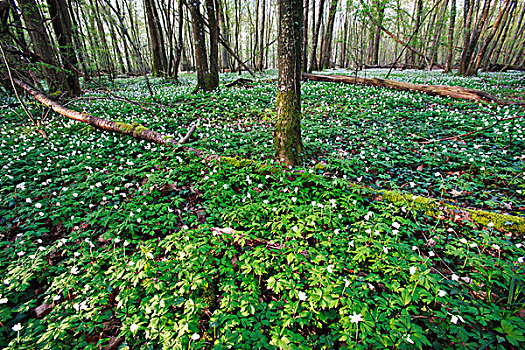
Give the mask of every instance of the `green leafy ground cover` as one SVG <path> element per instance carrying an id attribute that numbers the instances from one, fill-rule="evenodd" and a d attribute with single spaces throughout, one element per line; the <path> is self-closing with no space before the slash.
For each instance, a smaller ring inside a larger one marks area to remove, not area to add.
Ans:
<path id="1" fill-rule="evenodd" d="M 461 205 L 523 215 L 524 167 L 523 119 L 505 122 L 465 139 L 422 145 L 416 142 L 468 132 L 521 112 L 517 108 L 482 105 L 391 90 L 310 82 L 303 85 L 303 135 L 307 152 L 307 171 L 327 176 L 305 177 L 282 172 L 264 172 L 212 163 L 145 142 L 99 131 L 54 115 L 46 116 L 47 141 L 28 124 L 20 108 L 1 111 L 0 176 L 1 281 L 0 286 L 0 345 L 4 348 L 83 349 L 109 346 L 119 337 L 121 349 L 158 348 L 395 348 L 521 348 L 525 343 L 524 247 L 522 237 L 473 224 L 432 219 L 419 212 L 381 202 L 365 200 L 348 186 L 348 180 L 376 188 L 397 188 L 407 192 L 439 198 Z M 191 95 L 193 77 L 185 76 L 182 84 L 153 80 L 156 97 L 170 108 L 149 105 L 156 117 L 133 105 L 101 99 L 75 101 L 71 104 L 104 118 L 144 124 L 154 130 L 182 136 L 197 116 L 203 121 L 190 145 L 220 154 L 266 161 L 272 154 L 271 129 L 276 91 L 272 83 L 258 82 L 251 87 L 223 88 L 217 93 Z M 149 100 L 142 79 L 127 79 L 107 84 L 128 98 Z M 523 86 L 523 74 L 486 75 L 491 84 L 497 79 L 519 91 Z M 41 119 L 48 111 L 29 101 L 33 114 Z M 93 84 L 87 84 L 87 97 L 104 96 Z M 402 76 L 408 81 L 422 80 L 422 73 L 408 72 Z M 48 304 L 47 315 L 36 318 L 36 308 Z M 219 233 L 211 228 L 232 228 L 236 231 Z M 432 79 L 453 79 L 432 73 Z M 223 81 L 234 80 L 236 75 L 225 75 Z M 4 96 L 5 105 L 15 100 Z"/>

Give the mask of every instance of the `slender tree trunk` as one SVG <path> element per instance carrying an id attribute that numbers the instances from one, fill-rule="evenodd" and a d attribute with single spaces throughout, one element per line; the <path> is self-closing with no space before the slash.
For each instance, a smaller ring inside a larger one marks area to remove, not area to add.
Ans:
<path id="1" fill-rule="evenodd" d="M 476 73 L 469 69 L 469 65 L 473 57 L 480 36 L 489 12 L 490 8 L 491 0 L 485 0 L 481 16 L 479 20 L 467 46 L 463 49 L 462 60 L 460 66 L 459 74 L 465 76 L 472 75 Z"/>
<path id="2" fill-rule="evenodd" d="M 175 80 L 178 80 L 179 68 L 179 66 L 181 59 L 183 48 L 183 25 L 184 21 L 183 20 L 183 0 L 178 0 L 178 31 L 177 46 L 175 55 L 174 72 L 173 71 Z"/>
<path id="3" fill-rule="evenodd" d="M 304 72 L 307 72 L 307 59 L 308 37 L 308 24 L 309 4 L 309 0 L 305 0 L 304 3 L 304 29 L 303 34 L 302 63 L 302 67 Z"/>
<path id="4" fill-rule="evenodd" d="M 107 74 L 111 74 L 113 71 L 112 62 L 109 56 L 108 45 L 106 45 L 106 35 L 103 22 L 101 13 L 100 12 L 99 4 L 96 0 L 94 1 L 90 1 L 91 8 L 93 9 L 94 13 L 91 19 L 92 31 L 91 35 L 94 37 L 94 41 L 96 45 L 96 50 L 102 58 L 103 69 Z"/>
<path id="5" fill-rule="evenodd" d="M 78 21 L 75 17 L 76 13 L 74 12 L 74 8 L 71 0 L 68 0 L 68 4 L 71 17 L 72 25 L 72 34 L 78 57 L 78 62 L 83 74 L 86 75 L 87 73 L 87 69 L 85 63 L 84 53 L 86 50 L 86 48 L 81 40 L 82 33 L 80 31 L 81 29 L 79 28 Z"/>
<path id="6" fill-rule="evenodd" d="M 301 94 L 300 90 L 301 78 L 301 68 L 303 28 L 303 0 L 279 0 L 279 30 L 278 34 L 279 42 L 279 77 L 277 99 L 277 121 L 274 134 L 274 147 L 276 152 L 275 156 L 277 161 L 288 166 L 294 166 L 301 165 L 303 161 L 303 146 L 301 136 Z"/>
<path id="7" fill-rule="evenodd" d="M 35 52 L 45 62 L 56 67 L 60 66 L 56 59 L 50 38 L 44 25 L 43 17 L 35 0 L 19 0 L 22 16 Z M 43 74 L 48 84 L 49 93 L 54 93 L 63 89 L 60 82 L 63 82 L 64 77 L 62 72 L 58 72 L 55 68 L 44 66 L 43 69 Z"/>
<path id="8" fill-rule="evenodd" d="M 144 4 L 147 20 L 149 37 L 151 46 L 152 58 L 153 59 L 152 72 L 154 76 L 165 76 L 167 67 L 166 62 L 164 40 L 159 21 L 158 13 L 153 0 L 144 0 Z"/>
<path id="9" fill-rule="evenodd" d="M 419 38 L 418 38 L 420 30 L 421 23 L 423 10 L 423 0 L 417 0 L 415 11 L 414 13 L 415 17 L 413 21 L 414 25 L 413 24 L 414 32 L 412 36 L 413 38 L 409 45 L 418 47 Z M 415 56 L 413 51 L 408 51 L 406 55 L 406 64 L 411 66 L 415 65 Z"/>
<path id="10" fill-rule="evenodd" d="M 513 21 L 511 19 L 513 16 L 517 6 L 517 1 L 515 0 L 512 3 L 512 8 L 507 12 L 503 21 L 505 24 L 500 31 L 488 55 L 488 57 L 485 61 L 484 69 L 487 71 L 491 63 L 497 64 L 502 48 L 505 43 Z"/>
<path id="11" fill-rule="evenodd" d="M 226 20 L 224 10 L 222 1 L 217 0 L 216 4 L 217 8 L 217 13 L 220 26 L 220 33 L 226 43 L 230 44 L 230 30 Z M 230 68 L 230 56 L 227 50 L 223 48 L 221 52 L 222 53 L 221 58 L 221 67 L 224 71 L 224 69 Z"/>
<path id="12" fill-rule="evenodd" d="M 72 28 L 70 16 L 65 0 L 48 0 L 49 10 L 52 19 L 52 23 L 57 39 L 61 56 L 62 66 L 64 67 L 65 71 L 67 90 L 70 96 L 78 96 L 81 92 L 78 74 L 76 67 L 78 63 L 76 54 L 74 49 L 72 35 Z"/>
<path id="13" fill-rule="evenodd" d="M 375 29 L 373 35 L 373 40 L 371 48 L 371 52 L 369 60 L 369 65 L 378 65 L 379 57 L 379 47 L 381 35 L 381 27 L 384 19 L 384 15 L 386 4 L 385 0 L 374 0 L 374 8 L 376 11 L 376 22 Z"/>
<path id="14" fill-rule="evenodd" d="M 348 53 L 349 31 L 349 22 L 348 6 L 344 10 L 344 26 L 342 40 L 342 44 L 340 64 L 341 67 L 344 68 L 348 67 Z"/>
<path id="15" fill-rule="evenodd" d="M 450 17 L 448 37 L 448 49 L 447 53 L 445 69 L 445 73 L 451 72 L 452 68 L 452 64 L 454 53 L 454 32 L 455 28 L 456 6 L 456 0 L 451 0 L 451 6 Z"/>
<path id="16" fill-rule="evenodd" d="M 336 12 L 337 10 L 338 0 L 331 0 L 328 16 L 328 20 L 324 38 L 323 45 L 322 54 L 320 60 L 320 69 L 330 68 L 331 64 L 330 63 L 332 46 L 334 26 Z"/>
<path id="17" fill-rule="evenodd" d="M 479 51 L 475 61 L 469 65 L 468 72 L 467 70 L 467 75 L 475 75 L 477 72 L 480 66 L 488 47 L 490 44 L 498 29 L 504 14 L 507 10 L 510 0 L 505 0 L 505 2 L 500 10 L 496 19 L 489 33 L 486 37 Z"/>
<path id="18" fill-rule="evenodd" d="M 197 85 L 196 90 L 210 91 L 216 89 L 219 83 L 218 66 L 218 49 L 217 42 L 218 36 L 217 23 L 214 10 L 213 0 L 205 0 L 210 30 L 210 61 L 208 64 L 208 57 L 206 49 L 206 41 L 204 29 L 205 24 L 204 19 L 200 11 L 200 0 L 192 0 L 188 5 L 191 14 L 194 43 L 196 68 L 197 72 Z"/>
<path id="19" fill-rule="evenodd" d="M 235 0 L 234 2 L 235 10 L 235 53 L 236 53 L 238 57 L 242 57 L 240 54 L 239 48 L 240 42 L 239 44 L 240 38 L 240 17 L 239 0 Z M 238 64 L 238 68 L 240 74 L 240 67 Z"/>
<path id="20" fill-rule="evenodd" d="M 259 45 L 260 49 L 259 53 L 258 64 L 257 66 L 259 71 L 262 72 L 263 68 L 264 68 L 263 63 L 264 51 L 268 50 L 264 43 L 266 19 L 266 0 L 261 0 L 262 9 L 261 10 L 262 15 L 261 22 L 260 39 L 260 43 Z"/>
<path id="21" fill-rule="evenodd" d="M 205 0 L 205 5 L 208 18 L 210 37 L 209 41 L 210 49 L 209 57 L 210 63 L 210 77 L 212 90 L 219 86 L 219 60 L 218 45 L 219 37 L 218 39 L 219 31 L 218 24 L 216 16 L 215 1 L 213 0 Z"/>
<path id="22" fill-rule="evenodd" d="M 312 40 L 312 49 L 310 62 L 309 67 L 309 71 L 317 70 L 318 69 L 317 62 L 317 47 L 319 39 L 319 34 L 323 19 L 324 6 L 325 0 L 320 0 L 319 7 L 318 17 L 316 22 Z"/>
<path id="23" fill-rule="evenodd" d="M 448 0 L 445 0 L 443 7 L 442 6 L 443 10 L 441 17 L 439 21 L 439 25 L 436 25 L 434 29 L 434 36 L 433 41 L 431 46 L 430 57 L 431 59 L 430 68 L 430 70 L 436 61 L 437 63 L 438 57 L 438 53 L 440 45 L 440 40 L 444 25 L 445 25 L 445 21 L 447 12 L 448 4 Z"/>

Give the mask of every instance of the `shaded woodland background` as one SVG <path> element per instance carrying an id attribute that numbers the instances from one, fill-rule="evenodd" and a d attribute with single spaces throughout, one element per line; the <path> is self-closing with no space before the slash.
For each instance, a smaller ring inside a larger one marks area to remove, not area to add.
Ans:
<path id="1" fill-rule="evenodd" d="M 273 69 L 277 67 L 277 4 L 273 1 L 208 0 L 188 2 L 184 0 L 141 0 L 137 1 L 93 0 L 78 1 L 70 0 L 0 0 L 3 87 L 10 90 L 6 63 L 15 77 L 22 78 L 51 94 L 75 96 L 80 93 L 79 76 L 87 80 L 101 75 L 111 77 L 148 74 L 177 79 L 180 73 L 194 70 L 208 72 L 218 81 L 217 70 L 232 71 Z M 475 75 L 479 69 L 488 70 L 525 69 L 525 1 L 458 0 L 409 1 L 365 0 L 304 0 L 303 71 L 312 71 L 331 68 L 361 69 L 371 67 L 385 67 L 456 70 L 461 76 Z M 217 86 L 213 82 L 209 89 Z"/>

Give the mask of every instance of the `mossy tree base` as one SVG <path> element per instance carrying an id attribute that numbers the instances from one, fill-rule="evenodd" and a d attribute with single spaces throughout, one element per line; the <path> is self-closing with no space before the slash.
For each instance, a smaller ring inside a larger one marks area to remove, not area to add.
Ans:
<path id="1" fill-rule="evenodd" d="M 303 147 L 301 136 L 301 115 L 300 106 L 297 102 L 297 97 L 293 91 L 283 92 L 279 91 L 277 97 L 277 122 L 275 128 L 273 139 L 276 160 L 283 164 L 290 166 L 302 165 L 303 161 L 302 157 Z"/>

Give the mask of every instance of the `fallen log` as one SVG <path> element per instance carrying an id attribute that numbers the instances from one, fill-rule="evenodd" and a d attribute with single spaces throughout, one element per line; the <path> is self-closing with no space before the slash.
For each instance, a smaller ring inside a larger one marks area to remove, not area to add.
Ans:
<path id="1" fill-rule="evenodd" d="M 478 102 L 493 103 L 500 105 L 512 105 L 525 106 L 525 102 L 518 102 L 505 100 L 480 90 L 473 89 L 456 86 L 442 85 L 432 85 L 416 84 L 397 81 L 378 78 L 366 78 L 341 75 L 334 75 L 316 74 L 302 73 L 303 80 L 307 80 L 327 82 L 331 82 L 389 88 L 404 91 L 411 91 L 424 93 L 433 96 L 441 96 Z"/>
<path id="2" fill-rule="evenodd" d="M 14 83 L 26 91 L 38 101 L 58 113 L 70 119 L 76 120 L 94 127 L 98 129 L 110 131 L 131 136 L 135 138 L 153 142 L 158 144 L 179 147 L 188 141 L 197 126 L 198 122 L 192 126 L 184 138 L 178 141 L 175 140 L 170 136 L 159 133 L 149 129 L 137 123 L 130 124 L 116 121 L 111 121 L 83 112 L 74 111 L 59 104 L 42 93 L 37 91 L 30 86 L 15 78 L 11 78 Z"/>

